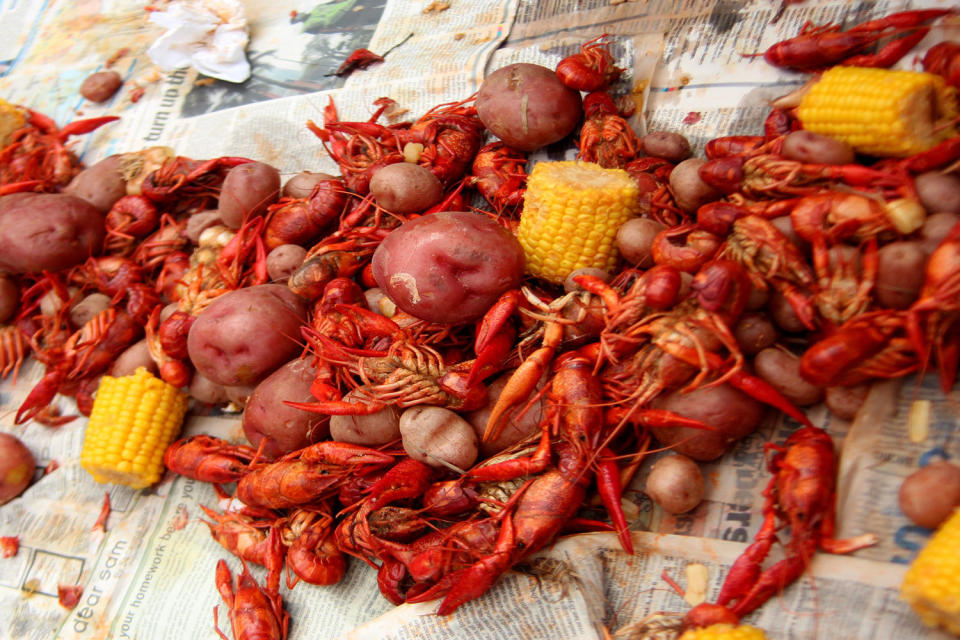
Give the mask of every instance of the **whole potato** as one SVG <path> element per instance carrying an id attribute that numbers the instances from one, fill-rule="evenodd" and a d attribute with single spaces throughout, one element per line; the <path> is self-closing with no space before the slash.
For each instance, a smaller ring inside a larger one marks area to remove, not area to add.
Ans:
<path id="1" fill-rule="evenodd" d="M 190 328 L 187 341 L 190 360 L 199 372 L 214 382 L 227 386 L 255 385 L 282 364 L 287 362 L 300 352 L 300 327 L 306 320 L 306 304 L 285 286 L 276 284 L 265 284 L 235 290 L 219 296 L 199 315 Z"/>
<path id="2" fill-rule="evenodd" d="M 743 353 L 747 355 L 753 355 L 774 344 L 778 337 L 777 329 L 766 313 L 758 312 L 744 312 L 734 329 L 734 336 Z"/>
<path id="3" fill-rule="evenodd" d="M 187 390 L 189 396 L 199 402 L 212 405 L 219 405 L 229 402 L 229 397 L 224 386 L 212 381 L 198 372 L 195 372 L 191 379 L 190 383 Z"/>
<path id="4" fill-rule="evenodd" d="M 218 225 L 223 225 L 218 210 L 204 210 L 192 214 L 186 220 L 186 224 L 183 230 L 183 235 L 189 239 L 194 245 L 200 244 L 200 237 L 203 232 L 208 229 Z"/>
<path id="5" fill-rule="evenodd" d="M 899 491 L 898 500 L 901 511 L 914 523 L 925 528 L 936 529 L 960 504 L 960 466 L 944 461 L 935 461 L 917 470 L 904 479 Z"/>
<path id="6" fill-rule="evenodd" d="M 95 292 L 86 296 L 70 307 L 69 312 L 69 316 L 72 323 L 77 327 L 81 327 L 87 322 L 99 313 L 110 307 L 111 303 L 111 298 L 103 293 Z"/>
<path id="7" fill-rule="evenodd" d="M 472 425 L 456 413 L 446 408 L 433 406 L 416 406 L 404 410 L 400 417 L 399 426 L 404 449 L 409 456 L 428 465 L 440 468 L 447 468 L 451 465 L 456 468 L 465 470 L 471 467 L 478 457 L 478 440 Z"/>
<path id="8" fill-rule="evenodd" d="M 401 436 L 399 425 L 400 417 L 400 412 L 394 405 L 388 405 L 381 410 L 371 414 L 341 415 L 333 415 L 330 419 L 330 435 L 333 440 L 373 447 L 387 444 L 398 440 Z M 354 402 L 352 394 L 348 393 L 342 400 L 349 402 Z"/>
<path id="9" fill-rule="evenodd" d="M 488 405 L 482 408 L 463 415 L 472 426 L 478 438 L 480 455 L 485 458 L 501 451 L 532 434 L 537 433 L 540 429 L 540 423 L 543 418 L 543 397 L 532 398 L 532 405 L 521 414 L 526 405 L 522 406 L 508 414 L 508 418 L 501 432 L 496 438 L 489 441 L 482 440 L 493 407 L 513 373 L 509 371 L 499 376 L 487 385 L 488 393 Z M 539 384 L 537 388 L 541 388 L 543 384 Z"/>
<path id="10" fill-rule="evenodd" d="M 674 163 L 678 163 L 690 157 L 691 153 L 691 146 L 688 140 L 683 135 L 673 132 L 660 131 L 649 133 L 641 138 L 641 145 L 643 150 L 647 155 L 662 158 Z"/>
<path id="11" fill-rule="evenodd" d="M 267 272 L 271 280 L 275 282 L 280 281 L 286 281 L 290 276 L 303 262 L 307 254 L 307 250 L 299 245 L 291 244 L 284 244 L 273 249 L 267 254 L 266 261 Z"/>
<path id="12" fill-rule="evenodd" d="M 309 390 L 316 375 L 316 368 L 307 360 L 298 357 L 279 367 L 257 385 L 245 405 L 241 422 L 245 436 L 254 447 L 263 446 L 264 455 L 274 458 L 328 438 L 329 434 L 329 420 L 328 416 L 288 406 L 284 401 L 301 402 L 316 401 Z"/>
<path id="13" fill-rule="evenodd" d="M 400 162 L 388 165 L 376 170 L 370 180 L 369 189 L 377 204 L 385 210 L 395 213 L 408 213 L 423 212 L 439 202 L 443 197 L 443 188 L 438 178 L 427 168 L 408 162 Z"/>
<path id="14" fill-rule="evenodd" d="M 524 253 L 515 236 L 486 216 L 469 212 L 441 212 L 422 216 L 404 223 L 394 230 L 379 244 L 372 257 L 372 268 L 377 284 L 400 309 L 418 318 L 431 322 L 454 324 L 473 320 L 485 313 L 501 294 L 520 285 L 524 274 Z"/>
<path id="15" fill-rule="evenodd" d="M 681 454 L 672 454 L 657 459 L 652 466 L 646 479 L 644 491 L 661 509 L 670 514 L 679 514 L 691 511 L 702 502 L 705 492 L 705 484 L 700 466 L 692 459 Z"/>
<path id="16" fill-rule="evenodd" d="M 11 274 L 0 271 L 0 323 L 6 323 L 15 316 L 19 308 L 20 298 L 20 287 L 19 282 L 16 277 Z"/>
<path id="17" fill-rule="evenodd" d="M 943 240 L 948 234 L 960 221 L 960 214 L 943 212 L 939 212 L 928 216 L 918 232 L 918 236 L 922 243 L 925 251 L 929 254 L 936 250 Z"/>
<path id="18" fill-rule="evenodd" d="M 94 205 L 99 211 L 106 214 L 119 199 L 127 195 L 126 181 L 123 172 L 123 155 L 112 155 L 84 169 L 73 178 L 64 189 L 64 193 L 78 197 Z"/>
<path id="19" fill-rule="evenodd" d="M 157 364 L 151 356 L 147 340 L 142 339 L 129 347 L 120 354 L 114 361 L 109 370 L 109 375 L 115 377 L 120 377 L 134 374 L 137 368 L 143 367 L 151 373 L 156 374 L 158 370 Z"/>
<path id="20" fill-rule="evenodd" d="M 695 419 L 715 428 L 711 431 L 690 427 L 654 427 L 652 431 L 657 440 L 677 453 L 685 455 L 697 461 L 708 461 L 721 457 L 739 439 L 753 432 L 760 426 L 766 411 L 765 406 L 741 391 L 725 383 L 705 388 L 700 388 L 687 393 L 676 391 L 656 398 L 651 404 L 653 408 L 669 410 L 682 416 Z"/>
<path id="21" fill-rule="evenodd" d="M 670 173 L 668 181 L 678 207 L 689 213 L 693 213 L 702 205 L 719 199 L 723 194 L 708 184 L 700 176 L 700 170 L 708 161 L 704 158 L 696 157 L 684 160 L 676 165 Z"/>
<path id="22" fill-rule="evenodd" d="M 238 229 L 247 219 L 263 214 L 269 206 L 279 199 L 281 181 L 279 171 L 266 163 L 258 162 L 250 162 L 233 167 L 227 173 L 222 185 L 218 205 L 219 216 L 225 225 L 233 229 Z"/>
<path id="23" fill-rule="evenodd" d="M 116 70 L 105 70 L 93 73 L 85 78 L 80 88 L 80 94 L 86 99 L 92 102 L 98 103 L 105 102 L 115 95 L 123 83 L 123 78 Z"/>
<path id="24" fill-rule="evenodd" d="M 773 290 L 770 294 L 766 307 L 769 316 L 780 330 L 790 333 L 800 333 L 808 330 L 786 297 L 778 291 Z"/>
<path id="25" fill-rule="evenodd" d="M 653 219 L 636 217 L 629 219 L 621 225 L 616 234 L 616 243 L 618 251 L 626 262 L 638 268 L 647 269 L 653 266 L 652 248 L 654 240 L 659 233 L 666 229 L 665 225 Z"/>
<path id="26" fill-rule="evenodd" d="M 815 404 L 823 399 L 824 395 L 823 387 L 811 384 L 801 377 L 799 370 L 800 358 L 779 348 L 771 347 L 759 351 L 754 358 L 754 367 L 757 375 L 768 383 L 794 404 L 801 407 Z"/>
<path id="27" fill-rule="evenodd" d="M 783 139 L 781 155 L 789 159 L 804 163 L 833 165 L 850 164 L 855 161 L 855 152 L 849 144 L 840 140 L 824 135 L 805 130 L 797 130 L 789 133 Z"/>
<path id="28" fill-rule="evenodd" d="M 32 453 L 20 439 L 10 433 L 0 432 L 0 505 L 5 504 L 21 494 L 29 485 L 33 478 L 36 467 L 36 462 Z"/>
<path id="29" fill-rule="evenodd" d="M 539 65 L 527 63 L 514 63 L 501 68 L 488 75 L 481 84 L 475 103 L 479 118 L 492 133 L 509 146 L 522 151 L 532 151 L 562 139 L 574 131 L 582 115 L 582 103 L 580 93 L 564 86 L 552 69 Z"/>
<path id="30" fill-rule="evenodd" d="M 916 191 L 921 203 L 930 213 L 941 212 L 960 214 L 960 177 L 950 173 L 942 173 L 938 171 L 930 171 L 917 175 L 914 180 Z"/>
<path id="31" fill-rule="evenodd" d="M 0 197 L 0 251 L 0 268 L 15 274 L 68 269 L 99 253 L 102 247 L 105 232 L 103 215 L 96 207 L 85 200 L 72 195 L 43 193 L 18 193 Z"/>
<path id="32" fill-rule="evenodd" d="M 315 186 L 322 181 L 335 179 L 335 176 L 326 173 L 318 172 L 302 171 L 290 177 L 284 184 L 282 191 L 282 196 L 292 198 L 306 198 L 310 196 Z"/>
<path id="33" fill-rule="evenodd" d="M 875 301 L 882 307 L 896 309 L 907 309 L 917 298 L 924 281 L 924 270 L 927 254 L 920 240 L 890 242 L 877 251 L 877 273 L 874 288 Z"/>
<path id="34" fill-rule="evenodd" d="M 858 385 L 843 387 L 829 387 L 825 388 L 824 402 L 828 409 L 835 415 L 844 420 L 852 421 L 865 401 L 870 389 L 869 384 L 864 383 Z"/>

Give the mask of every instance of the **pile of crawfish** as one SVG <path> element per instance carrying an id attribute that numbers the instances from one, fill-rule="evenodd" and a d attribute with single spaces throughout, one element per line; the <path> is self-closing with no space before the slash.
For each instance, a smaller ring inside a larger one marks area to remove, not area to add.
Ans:
<path id="1" fill-rule="evenodd" d="M 57 393 L 76 396 L 78 409 L 88 415 L 97 382 L 120 353 L 144 337 L 162 378 L 184 387 L 192 374 L 184 343 L 191 322 L 217 295 L 269 281 L 263 263 L 268 249 L 291 240 L 310 248 L 288 286 L 313 305 L 303 355 L 317 366 L 317 409 L 350 389 L 367 391 L 335 409 L 365 415 L 390 404 L 399 408 L 430 404 L 456 409 L 485 391 L 494 374 L 513 372 L 492 409 L 484 438 L 495 439 L 510 419 L 541 398 L 545 406 L 541 431 L 464 470 L 412 460 L 396 442 L 377 448 L 327 440 L 270 460 L 254 447 L 200 435 L 182 439 L 166 450 L 165 463 L 172 472 L 214 484 L 229 506 L 224 512 L 204 508 L 212 537 L 245 562 L 236 586 L 224 560 L 218 565 L 217 586 L 230 609 L 235 636 L 284 637 L 289 623 L 280 595 L 280 581 L 328 585 L 341 580 L 350 555 L 376 568 L 381 593 L 394 604 L 442 599 L 437 613 L 444 616 L 484 593 L 504 573 L 566 532 L 613 530 L 627 554 L 634 551 L 620 495 L 652 448 L 652 427 L 713 427 L 652 405 L 665 394 L 727 384 L 792 417 L 801 427 L 770 457 L 771 480 L 761 533 L 730 572 L 718 602 L 696 611 L 698 622 L 745 616 L 805 570 L 816 548 L 845 553 L 875 542 L 869 535 L 846 541 L 832 539 L 835 456 L 832 443 L 781 390 L 750 372 L 751 351 L 737 340 L 737 326 L 777 295 L 788 302 L 795 324 L 782 346 L 798 352 L 799 373 L 817 387 L 845 387 L 936 368 L 945 391 L 953 386 L 960 349 L 960 223 L 941 235 L 926 257 L 923 280 L 912 299 L 895 309 L 877 302 L 877 252 L 890 243 L 918 237 L 920 225 L 899 226 L 903 210 L 925 217 L 914 181 L 921 173 L 951 171 L 960 153 L 960 137 L 916 156 L 836 165 L 803 164 L 780 155 L 784 138 L 800 126 L 787 110 L 773 109 L 761 135 L 721 137 L 708 143 L 697 175 L 716 195 L 692 210 L 678 202 L 669 175 L 683 159 L 654 157 L 626 120 L 631 114 L 601 85 L 614 79 L 609 41 L 600 37 L 560 64 L 568 72 L 606 77 L 585 99 L 585 119 L 576 137 L 579 159 L 626 170 L 641 185 L 643 216 L 663 226 L 653 244 L 654 267 L 626 266 L 606 279 L 584 274 L 570 293 L 531 278 L 521 291 L 509 291 L 477 325 L 437 326 L 398 311 L 391 318 L 371 313 L 361 292 L 375 286 L 368 264 L 379 242 L 406 219 L 434 211 L 474 209 L 514 229 L 522 209 L 528 156 L 495 141 L 484 145 L 485 130 L 470 99 L 438 106 L 413 123 L 379 123 L 394 101 L 383 99 L 367 122 L 341 122 L 331 101 L 321 126 L 309 124 L 342 172 L 304 197 L 284 197 L 236 230 L 213 225 L 194 242 L 187 233 L 192 221 L 215 207 L 227 171 L 251 160 L 230 157 L 199 161 L 156 149 L 123 155 L 139 190 L 120 199 L 107 214 L 108 239 L 101 254 L 66 272 L 23 275 L 20 310 L 2 334 L 0 370 L 5 378 L 30 354 L 48 369 L 16 416 L 56 426 L 70 420 L 51 407 Z M 57 129 L 36 114 L 2 151 L 1 194 L 27 190 L 59 191 L 82 166 L 62 145 L 67 135 L 90 131 L 107 121 L 93 120 Z M 381 209 L 368 195 L 370 178 L 379 167 L 407 160 L 411 144 L 419 149 L 415 161 L 435 174 L 447 192 L 443 202 L 429 211 L 404 216 Z M 910 11 L 856 30 L 845 48 L 830 41 L 831 60 L 814 64 L 820 69 L 856 55 L 856 64 L 890 65 L 898 58 L 888 51 L 867 60 L 862 41 L 896 29 L 913 29 L 936 16 Z M 111 306 L 79 327 L 63 310 L 69 300 L 95 292 L 109 296 Z M 764 571 L 761 565 L 785 523 L 791 526 L 786 559 Z M 955 76 L 956 50 L 941 53 L 929 70 Z M 836 30 L 806 30 L 799 44 L 820 48 Z M 582 518 L 581 508 L 590 503 L 606 508 L 605 520 Z M 245 563 L 266 566 L 265 586 L 257 585 Z M 784 44 L 767 57 L 782 61 L 795 52 Z M 41 309 L 42 299 L 60 300 L 51 313 Z M 161 321 L 161 309 L 171 303 L 177 311 Z"/>

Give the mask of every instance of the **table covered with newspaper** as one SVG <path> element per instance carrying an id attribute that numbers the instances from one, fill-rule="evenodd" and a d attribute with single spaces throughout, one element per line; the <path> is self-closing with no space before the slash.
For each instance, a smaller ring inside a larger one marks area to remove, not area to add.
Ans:
<path id="1" fill-rule="evenodd" d="M 247 0 L 241 4 L 250 31 L 245 53 L 251 72 L 243 82 L 218 81 L 191 64 L 166 71 L 148 53 L 165 31 L 150 15 L 172 4 L 127 0 L 0 2 L 0 97 L 64 121 L 115 114 L 120 120 L 74 142 L 87 166 L 111 154 L 167 144 L 185 157 L 244 156 L 271 164 L 287 176 L 303 170 L 339 172 L 305 122 L 318 120 L 332 97 L 343 120 L 366 120 L 376 99 L 387 95 L 411 115 L 473 95 L 488 72 L 513 62 L 536 62 L 550 67 L 602 32 L 611 35 L 640 107 L 632 121 L 636 131 L 676 131 L 687 137 L 699 154 L 708 140 L 723 135 L 760 132 L 771 100 L 801 86 L 806 76 L 774 68 L 752 55 L 797 32 L 805 22 L 860 21 L 907 9 L 949 7 L 947 2 L 886 0 L 869 3 L 822 0 L 788 3 L 781 16 L 781 1 L 471 0 Z M 777 413 L 720 459 L 704 465 L 707 497 L 693 512 L 671 517 L 652 505 L 638 478 L 625 494 L 636 553 L 627 555 L 612 532 L 568 536 L 506 574 L 490 591 L 446 617 L 435 616 L 437 602 L 393 606 L 380 595 L 375 570 L 354 560 L 343 580 L 332 587 L 280 586 L 290 618 L 289 640 L 312 638 L 674 638 L 682 616 L 694 603 L 714 599 L 727 570 L 759 530 L 768 478 L 766 443 L 782 443 L 798 424 Z M 172 474 L 145 491 L 107 484 L 111 508 L 104 532 L 90 530 L 102 508 L 105 489 L 79 466 L 85 419 L 55 429 L 33 422 L 15 426 L 13 415 L 44 370 L 33 361 L 0 385 L 0 429 L 18 435 L 37 456 L 37 478 L 22 496 L 0 508 L 0 536 L 19 536 L 19 553 L 0 562 L 0 638 L 43 639 L 214 637 L 213 609 L 220 605 L 220 627 L 229 633 L 225 610 L 214 583 L 215 565 L 226 553 L 209 535 L 200 506 L 218 504 L 214 487 Z M 770 638 L 940 638 L 948 635 L 925 628 L 897 593 L 907 566 L 932 532 L 909 522 L 896 505 L 902 479 L 931 458 L 960 458 L 956 389 L 946 398 L 932 374 L 876 383 L 854 421 L 841 421 L 820 405 L 806 410 L 811 420 L 834 436 L 841 458 L 837 500 L 838 536 L 877 533 L 880 543 L 847 556 L 818 553 L 805 574 L 744 620 L 765 630 Z M 83 79 L 110 59 L 126 82 L 115 98 L 101 105 L 82 100 L 78 88 Z M 189 414 L 183 434 L 207 433 L 242 442 L 239 413 Z M 338 77 L 335 70 L 358 48 L 391 53 L 380 63 Z M 57 584 L 82 585 L 81 601 L 70 611 L 58 603 Z M 960 23 L 945 21 L 923 43 L 960 37 Z M 908 429 L 908 414 L 924 409 L 923 429 Z M 76 412 L 69 399 L 59 398 L 64 413 Z M 702 589 L 692 574 L 705 570 Z M 910 56 L 897 66 L 916 67 Z M 55 473 L 41 473 L 53 461 Z"/>

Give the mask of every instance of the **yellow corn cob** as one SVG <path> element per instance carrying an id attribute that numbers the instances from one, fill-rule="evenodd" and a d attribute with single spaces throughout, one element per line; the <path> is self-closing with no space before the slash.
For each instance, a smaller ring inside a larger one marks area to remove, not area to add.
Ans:
<path id="1" fill-rule="evenodd" d="M 616 233 L 623 222 L 639 213 L 639 187 L 624 170 L 603 168 L 595 163 L 567 161 L 541 162 L 535 165 L 529 177 L 517 236 L 524 250 L 528 273 L 560 284 L 572 270 L 589 267 L 612 270 L 618 258 L 615 242 Z"/>
<path id="2" fill-rule="evenodd" d="M 691 629 L 685 632 L 680 636 L 679 640 L 768 640 L 763 630 L 749 625 L 740 625 L 736 626 L 724 623 L 718 623 L 709 626 L 695 629 Z"/>
<path id="3" fill-rule="evenodd" d="M 796 113 L 804 129 L 848 142 L 857 152 L 877 156 L 906 156 L 921 152 L 956 134 L 952 122 L 958 114 L 956 90 L 946 84 L 942 77 L 931 73 L 873 68 L 837 66 L 825 71 L 822 76 L 803 97 Z"/>
<path id="4" fill-rule="evenodd" d="M 960 509 L 956 509 L 946 522 L 942 525 L 915 559 L 906 574 L 901 589 L 901 595 L 913 608 L 927 625 L 932 627 L 941 626 L 953 634 L 960 635 Z"/>
<path id="5" fill-rule="evenodd" d="M 186 393 L 152 375 L 145 368 L 138 368 L 133 375 L 121 377 L 104 376 L 99 385 L 86 431 L 81 457 L 81 464 L 98 482 L 122 484 L 138 489 L 152 485 L 159 480 L 163 472 L 163 455 L 168 445 L 178 436 L 187 407 L 188 397 Z"/>

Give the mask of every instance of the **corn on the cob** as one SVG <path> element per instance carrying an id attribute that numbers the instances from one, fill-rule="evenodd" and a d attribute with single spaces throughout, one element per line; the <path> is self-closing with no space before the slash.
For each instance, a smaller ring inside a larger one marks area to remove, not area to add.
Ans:
<path id="1" fill-rule="evenodd" d="M 562 161 L 558 162 L 541 162 L 535 165 L 529 177 L 517 236 L 523 248 L 529 274 L 560 284 L 573 270 L 590 267 L 612 271 L 618 259 L 615 238 L 620 225 L 639 212 L 639 187 L 623 169 L 608 169 L 589 162 Z"/>
<path id="2" fill-rule="evenodd" d="M 86 431 L 81 457 L 81 464 L 98 482 L 122 484 L 138 489 L 149 486 L 159 480 L 163 472 L 163 455 L 168 445 L 178 436 L 187 407 L 188 397 L 186 393 L 152 375 L 145 368 L 138 368 L 133 375 L 121 377 L 104 376 L 99 385 Z"/>
<path id="3" fill-rule="evenodd" d="M 953 124 L 958 112 L 956 90 L 948 86 L 941 76 L 924 72 L 843 66 L 828 69 L 803 97 L 796 113 L 804 129 L 845 141 L 858 152 L 878 156 L 906 156 L 921 152 L 956 134 Z"/>
<path id="4" fill-rule="evenodd" d="M 912 607 L 926 624 L 932 627 L 941 626 L 951 633 L 960 635 L 960 507 L 941 526 L 916 558 L 906 573 L 901 589 L 901 595 Z"/>
<path id="5" fill-rule="evenodd" d="M 688 630 L 681 635 L 679 640 L 768 640 L 764 631 L 756 627 L 741 624 L 736 626 L 724 623 L 718 623 L 705 627 Z"/>

